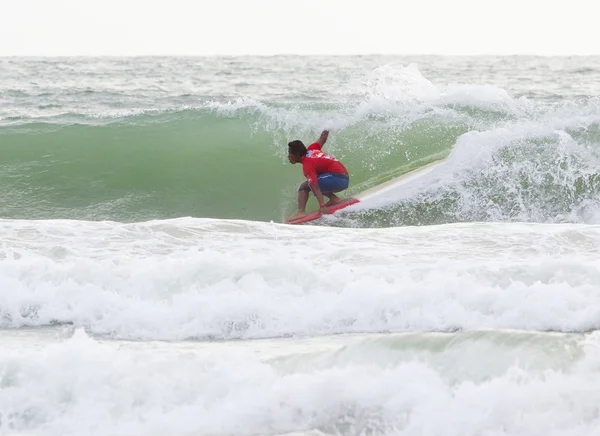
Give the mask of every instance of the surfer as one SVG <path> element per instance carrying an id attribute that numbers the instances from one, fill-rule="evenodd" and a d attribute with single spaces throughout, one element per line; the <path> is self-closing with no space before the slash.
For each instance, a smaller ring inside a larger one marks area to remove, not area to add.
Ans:
<path id="1" fill-rule="evenodd" d="M 301 163 L 307 181 L 301 184 L 298 190 L 298 211 L 289 221 L 307 216 L 305 209 L 311 190 L 317 199 L 321 213 L 327 213 L 327 207 L 344 201 L 334 194 L 346 190 L 349 185 L 349 179 L 348 172 L 342 163 L 330 155 L 321 151 L 328 137 L 328 130 L 324 130 L 317 141 L 311 144 L 307 149 L 301 140 L 295 140 L 288 143 L 288 158 L 291 164 Z M 323 196 L 329 197 L 329 201 L 325 203 Z"/>

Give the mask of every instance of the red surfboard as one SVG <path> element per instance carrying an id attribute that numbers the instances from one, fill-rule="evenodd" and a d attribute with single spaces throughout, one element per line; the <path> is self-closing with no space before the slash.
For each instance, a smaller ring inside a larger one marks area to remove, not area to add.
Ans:
<path id="1" fill-rule="evenodd" d="M 360 201 L 358 198 L 349 197 L 344 199 L 339 203 L 331 206 L 327 208 L 327 213 L 330 214 L 356 203 Z M 286 224 L 298 224 L 307 222 L 315 220 L 322 217 L 320 210 L 316 210 L 307 214 L 306 216 L 293 220 L 286 221 Z"/>

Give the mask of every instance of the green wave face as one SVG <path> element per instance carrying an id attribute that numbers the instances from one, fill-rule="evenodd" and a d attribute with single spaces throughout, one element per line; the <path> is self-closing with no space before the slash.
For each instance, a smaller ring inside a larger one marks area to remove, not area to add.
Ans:
<path id="1" fill-rule="evenodd" d="M 5 191 L 0 201 L 0 216 L 33 219 L 68 218 L 95 220 L 135 221 L 183 216 L 227 218 L 280 221 L 285 215 L 294 212 L 297 185 L 303 180 L 301 166 L 287 163 L 287 142 L 297 138 L 309 143 L 318 137 L 319 131 L 306 124 L 289 125 L 247 109 L 224 115 L 207 109 L 154 115 L 143 115 L 98 125 L 81 124 L 61 125 L 38 123 L 4 128 L 1 137 L 4 163 L 0 168 L 0 183 Z M 363 120 L 331 134 L 326 149 L 344 162 L 352 175 L 350 194 L 373 185 L 446 154 L 465 126 L 430 117 L 399 126 L 386 120 L 382 122 Z"/>

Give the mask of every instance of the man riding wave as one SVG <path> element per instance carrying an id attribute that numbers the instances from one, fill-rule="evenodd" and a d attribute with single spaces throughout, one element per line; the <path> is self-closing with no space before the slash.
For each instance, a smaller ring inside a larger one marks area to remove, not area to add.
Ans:
<path id="1" fill-rule="evenodd" d="M 334 194 L 346 190 L 349 185 L 349 179 L 348 172 L 342 163 L 330 155 L 323 152 L 322 148 L 328 137 L 329 132 L 324 130 L 317 141 L 311 144 L 307 149 L 301 140 L 295 140 L 288 143 L 288 158 L 291 164 L 301 163 L 307 181 L 301 184 L 298 190 L 298 211 L 289 221 L 298 219 L 307 215 L 305 210 L 311 190 L 318 201 L 321 213 L 327 213 L 327 207 L 344 201 Z M 324 202 L 324 196 L 329 198 L 328 202 Z"/>

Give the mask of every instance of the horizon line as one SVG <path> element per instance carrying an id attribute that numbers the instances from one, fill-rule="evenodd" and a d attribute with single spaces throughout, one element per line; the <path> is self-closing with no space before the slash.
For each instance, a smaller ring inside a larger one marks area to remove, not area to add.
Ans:
<path id="1" fill-rule="evenodd" d="M 225 53 L 213 54 L 105 54 L 0 54 L 0 58 L 73 58 L 78 57 L 82 58 L 97 57 L 199 57 L 205 58 L 210 57 L 290 57 L 294 56 L 303 57 L 350 57 L 383 56 L 403 56 L 408 57 L 412 56 L 431 57 L 543 57 L 547 58 L 552 57 L 596 57 L 600 56 L 600 52 L 596 54 L 542 54 L 528 53 L 501 54 L 497 53 L 475 54 L 424 53 L 373 53 L 322 53 L 318 54 L 302 53 L 304 54 L 292 53 L 256 54 Z"/>

